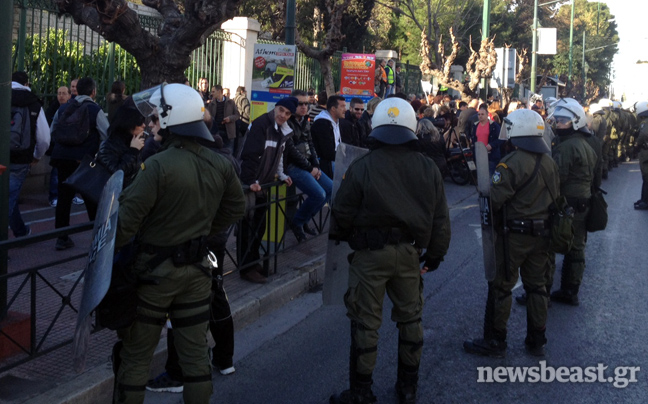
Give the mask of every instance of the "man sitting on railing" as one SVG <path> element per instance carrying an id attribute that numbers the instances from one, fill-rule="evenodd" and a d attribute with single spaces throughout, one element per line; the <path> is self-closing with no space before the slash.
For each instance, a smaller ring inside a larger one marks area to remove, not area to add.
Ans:
<path id="1" fill-rule="evenodd" d="M 260 258 L 259 250 L 265 229 L 265 220 L 267 209 L 267 196 L 260 186 L 273 182 L 276 175 L 290 186 L 292 182 L 291 178 L 283 173 L 282 155 L 285 143 L 292 131 L 287 122 L 291 116 L 296 110 L 298 102 L 294 96 L 282 99 L 276 103 L 274 110 L 262 115 L 253 121 L 249 130 L 245 137 L 240 156 L 241 164 L 241 180 L 244 185 L 248 185 L 251 192 L 247 194 L 248 201 L 246 214 L 242 222 L 238 247 L 243 259 L 239 263 L 241 278 L 256 283 L 266 283 L 268 279 L 264 275 L 262 265 L 258 262 Z"/>
<path id="2" fill-rule="evenodd" d="M 298 241 L 306 239 L 305 232 L 313 236 L 317 234 L 307 223 L 324 205 L 330 199 L 332 190 L 332 180 L 320 170 L 318 160 L 310 133 L 310 126 L 308 122 L 308 96 L 306 92 L 301 90 L 296 90 L 291 94 L 299 100 L 296 111 L 287 122 L 293 130 L 293 135 L 287 140 L 284 155 L 284 161 L 287 166 L 287 173 L 299 189 L 308 196 L 292 219 L 290 226 Z"/>

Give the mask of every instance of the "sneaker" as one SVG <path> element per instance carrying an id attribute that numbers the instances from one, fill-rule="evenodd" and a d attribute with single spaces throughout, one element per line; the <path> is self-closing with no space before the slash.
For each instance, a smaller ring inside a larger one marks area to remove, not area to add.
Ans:
<path id="1" fill-rule="evenodd" d="M 648 210 L 648 203 L 641 201 L 641 202 L 634 205 L 634 209 L 639 210 Z"/>
<path id="2" fill-rule="evenodd" d="M 63 250 L 71 248 L 73 248 L 75 245 L 71 238 L 64 238 L 58 237 L 57 241 L 55 246 L 56 250 Z"/>
<path id="3" fill-rule="evenodd" d="M 306 236 L 301 226 L 295 225 L 291 223 L 290 227 L 294 234 L 296 238 L 298 243 L 302 242 L 302 241 L 306 240 Z"/>
<path id="4" fill-rule="evenodd" d="M 224 369 L 218 368 L 221 375 L 229 375 L 235 373 L 235 369 L 233 366 L 229 366 L 231 367 L 223 368 Z"/>
<path id="5" fill-rule="evenodd" d="M 152 379 L 147 382 L 146 389 L 150 391 L 157 392 L 164 392 L 179 393 L 183 392 L 183 382 L 175 380 L 170 377 L 166 371 L 154 379 Z"/>
<path id="6" fill-rule="evenodd" d="M 496 358 L 504 358 L 506 355 L 506 342 L 494 340 L 474 339 L 476 340 L 468 340 L 463 343 L 464 350 L 469 353 L 474 354 Z"/>
<path id="7" fill-rule="evenodd" d="M 75 196 L 72 201 L 72 203 L 76 205 L 80 205 L 84 204 L 84 200 L 80 197 L 77 197 Z"/>
<path id="8" fill-rule="evenodd" d="M 49 205 L 52 207 L 56 207 L 58 202 L 58 199 L 56 198 L 54 198 L 49 201 Z"/>
<path id="9" fill-rule="evenodd" d="M 303 225 L 303 229 L 304 233 L 308 234 L 312 236 L 316 236 L 318 234 L 317 231 L 309 226 L 307 222 Z"/>

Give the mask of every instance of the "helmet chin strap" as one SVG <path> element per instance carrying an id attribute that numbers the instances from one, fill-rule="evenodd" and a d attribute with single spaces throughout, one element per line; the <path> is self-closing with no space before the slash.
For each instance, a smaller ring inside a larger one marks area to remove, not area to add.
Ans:
<path id="1" fill-rule="evenodd" d="M 173 106 L 166 104 L 164 96 L 164 87 L 167 83 L 165 82 L 161 84 L 160 91 L 161 92 L 160 97 L 160 108 L 162 108 L 162 112 L 160 113 L 160 117 L 163 118 L 167 117 L 168 115 L 167 111 L 171 110 Z"/>

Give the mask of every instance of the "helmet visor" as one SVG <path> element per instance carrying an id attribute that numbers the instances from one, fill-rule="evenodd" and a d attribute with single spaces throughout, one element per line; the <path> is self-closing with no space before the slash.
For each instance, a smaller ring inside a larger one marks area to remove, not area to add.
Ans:
<path id="1" fill-rule="evenodd" d="M 157 86 L 141 91 L 132 95 L 132 98 L 134 102 L 136 107 L 140 112 L 143 116 L 147 117 L 159 114 L 157 109 L 160 103 L 161 99 L 164 99 L 161 95 L 164 84 L 162 84 Z"/>
<path id="2" fill-rule="evenodd" d="M 510 138 L 510 131 L 513 125 L 513 124 L 509 119 L 505 117 L 503 120 L 501 127 L 499 138 L 499 140 L 509 140 Z"/>
<path id="3" fill-rule="evenodd" d="M 547 122 L 550 126 L 554 128 L 559 127 L 567 127 L 570 123 L 572 126 L 576 116 L 573 112 L 566 108 L 561 106 L 557 106 L 551 115 L 547 118 Z"/>

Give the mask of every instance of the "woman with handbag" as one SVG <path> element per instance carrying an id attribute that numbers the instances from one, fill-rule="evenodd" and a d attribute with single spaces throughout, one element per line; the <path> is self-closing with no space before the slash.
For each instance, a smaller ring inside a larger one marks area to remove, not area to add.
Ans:
<path id="1" fill-rule="evenodd" d="M 145 119 L 138 110 L 125 104 L 117 110 L 115 114 L 108 130 L 108 139 L 102 142 L 96 157 L 96 162 L 106 168 L 111 174 L 119 170 L 124 171 L 124 178 L 123 189 L 131 184 L 140 167 L 141 162 L 140 157 L 140 152 L 144 145 L 146 136 L 144 132 L 145 126 Z"/>

